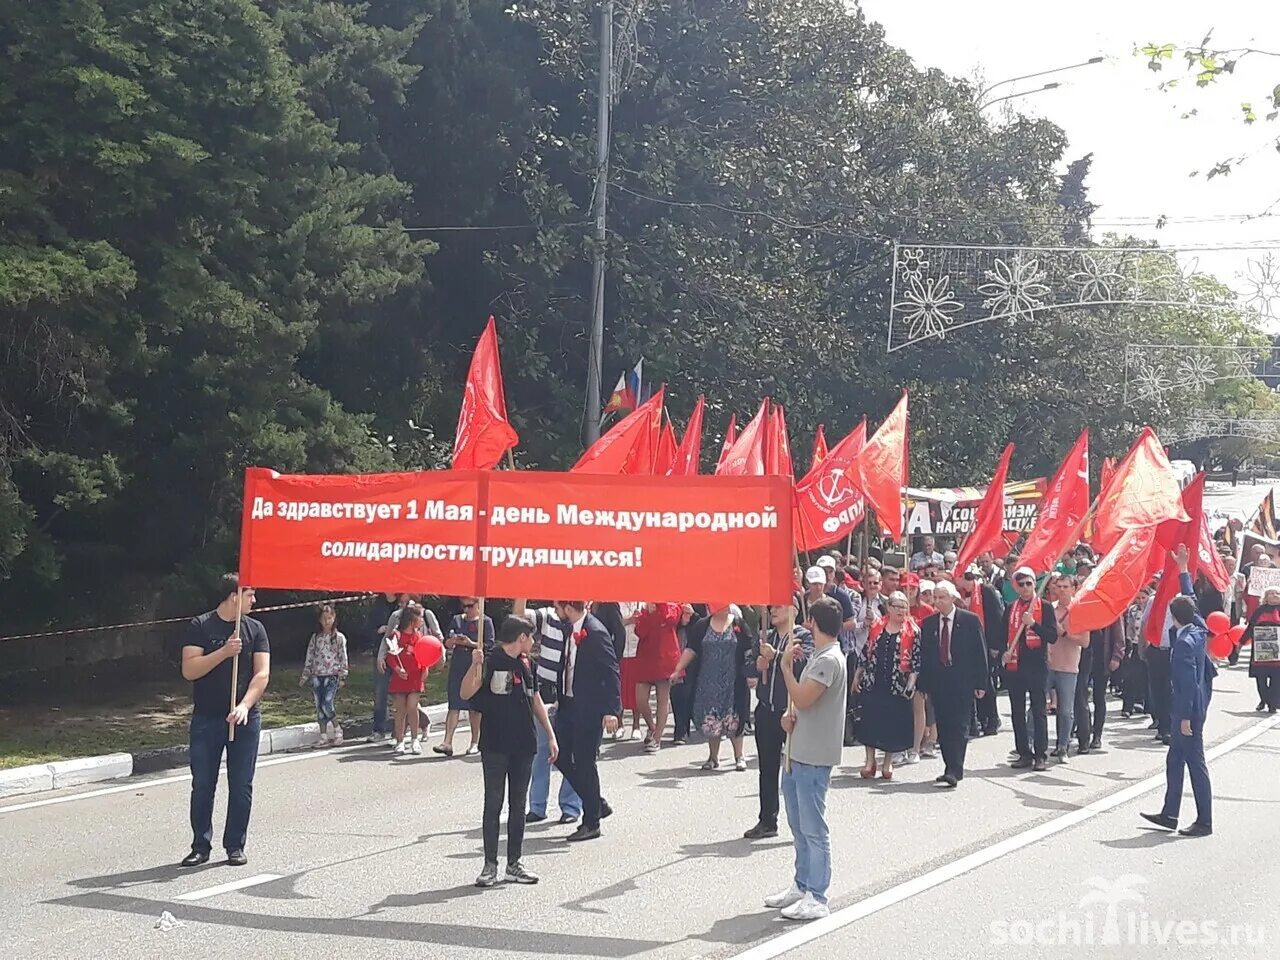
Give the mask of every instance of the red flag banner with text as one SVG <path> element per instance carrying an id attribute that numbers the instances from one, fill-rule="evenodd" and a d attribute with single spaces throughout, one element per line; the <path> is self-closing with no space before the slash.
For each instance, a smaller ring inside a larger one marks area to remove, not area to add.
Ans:
<path id="1" fill-rule="evenodd" d="M 797 547 L 802 550 L 816 549 L 845 538 L 865 518 L 866 504 L 864 498 L 852 484 L 850 476 L 853 461 L 866 442 L 866 422 L 864 418 L 851 433 L 838 444 L 795 485 L 795 531 Z"/>
<path id="2" fill-rule="evenodd" d="M 789 603 L 792 585 L 791 488 L 785 477 L 646 477 L 510 471 L 449 471 L 364 475 L 281 475 L 261 467 L 246 472 L 240 570 L 244 583 L 260 588 L 423 592 L 435 594 L 621 601 L 641 597 L 672 602 L 714 595 L 747 604 Z"/>

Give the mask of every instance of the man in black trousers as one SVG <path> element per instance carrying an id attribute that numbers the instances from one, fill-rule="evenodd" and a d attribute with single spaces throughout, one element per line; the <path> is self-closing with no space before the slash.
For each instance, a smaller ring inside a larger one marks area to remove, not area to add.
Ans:
<path id="1" fill-rule="evenodd" d="M 988 658 L 988 670 L 985 696 L 976 701 L 976 708 L 970 729 L 970 736 L 990 736 L 998 733 L 1001 728 L 996 695 L 996 681 L 1001 669 L 1001 658 L 1005 645 L 1002 633 L 1004 603 L 995 589 L 982 581 L 982 572 L 976 567 L 971 567 L 957 583 L 962 599 L 962 606 L 979 617 Z M 978 730 L 973 729 L 975 722 Z"/>
<path id="2" fill-rule="evenodd" d="M 1059 635 L 1053 605 L 1044 602 L 1037 592 L 1035 571 L 1025 566 L 1014 571 L 1015 600 L 1005 610 L 1003 628 L 1006 646 L 1002 659 L 1010 701 L 1011 716 L 1018 758 L 1011 763 L 1013 769 L 1031 768 L 1038 773 L 1046 769 L 1048 735 L 1046 703 L 1047 665 L 1047 644 L 1055 643 Z M 1027 730 L 1028 702 L 1032 717 L 1032 731 Z"/>
<path id="3" fill-rule="evenodd" d="M 613 812 L 602 797 L 597 762 L 603 729 L 611 734 L 617 730 L 621 712 L 619 664 L 612 635 L 600 621 L 586 612 L 586 604 L 581 601 L 561 601 L 560 606 L 567 614 L 571 626 L 559 678 L 559 706 L 554 725 L 560 750 L 555 765 L 570 783 L 582 801 L 583 822 L 567 839 L 575 842 L 601 837 L 600 820 Z"/>
<path id="4" fill-rule="evenodd" d="M 775 837 L 778 831 L 780 777 L 786 736 L 780 723 L 789 703 L 787 689 L 782 673 L 783 652 L 789 643 L 799 643 L 801 648 L 794 665 L 794 675 L 799 679 L 804 661 L 813 651 L 813 638 L 808 630 L 795 624 L 797 611 L 794 605 L 773 605 L 769 610 L 771 627 L 766 638 L 756 646 L 754 659 L 757 702 L 755 713 L 755 735 L 759 766 L 759 815 L 757 824 L 745 832 L 744 837 L 751 840 Z"/>
<path id="5" fill-rule="evenodd" d="M 944 772 L 934 780 L 940 787 L 955 788 L 963 777 L 970 720 L 975 699 L 987 696 L 988 675 L 986 642 L 981 623 L 976 615 L 957 606 L 959 595 L 954 585 L 947 581 L 937 583 L 934 595 L 935 613 L 925 618 L 921 630 L 921 658 L 920 689 L 929 695 L 934 705 L 938 730 L 938 739 L 944 762 Z"/>

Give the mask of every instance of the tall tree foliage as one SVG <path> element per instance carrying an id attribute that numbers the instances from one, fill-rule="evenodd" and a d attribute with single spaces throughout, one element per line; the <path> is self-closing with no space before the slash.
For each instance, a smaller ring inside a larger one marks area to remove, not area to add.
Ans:
<path id="1" fill-rule="evenodd" d="M 425 249 L 400 230 L 393 214 L 407 190 L 391 175 L 366 171 L 359 148 L 335 133 L 355 97 L 350 48 L 331 44 L 325 54 L 291 58 L 288 45 L 316 50 L 328 42 L 294 12 L 241 0 L 53 0 L 42 4 L 5 3 L 1 22 L 7 46 L 0 70 L 0 338 L 6 352 L 6 375 L 0 383 L 0 440 L 5 462 L 0 550 L 11 592 L 37 604 L 47 595 L 82 603 L 96 591 L 151 590 L 175 574 L 182 584 L 233 558 L 242 468 L 256 462 L 293 470 L 358 470 L 390 465 L 391 459 L 369 432 L 366 415 L 340 407 L 325 383 L 307 375 L 307 352 L 419 278 Z M 316 116 L 318 106 L 331 111 L 333 123 Z"/>

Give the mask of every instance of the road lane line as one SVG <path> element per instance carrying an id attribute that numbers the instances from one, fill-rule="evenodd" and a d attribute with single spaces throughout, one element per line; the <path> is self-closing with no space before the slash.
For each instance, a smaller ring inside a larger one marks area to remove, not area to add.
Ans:
<path id="1" fill-rule="evenodd" d="M 1157 788 L 1165 787 L 1165 774 L 1161 772 L 1060 816 L 1002 840 L 936 869 L 833 912 L 829 917 L 801 926 L 732 956 L 734 960 L 771 960 L 846 927 L 873 914 L 907 900 L 994 861 L 1118 807 Z M 1206 761 L 1212 761 L 1253 741 L 1280 723 L 1280 718 L 1272 717 L 1248 727 L 1206 752 Z"/>
<path id="2" fill-rule="evenodd" d="M 253 876 L 182 894 L 171 898 L 176 901 L 198 901 L 222 894 L 232 892 L 254 886 L 281 879 L 281 875 L 267 873 Z"/>

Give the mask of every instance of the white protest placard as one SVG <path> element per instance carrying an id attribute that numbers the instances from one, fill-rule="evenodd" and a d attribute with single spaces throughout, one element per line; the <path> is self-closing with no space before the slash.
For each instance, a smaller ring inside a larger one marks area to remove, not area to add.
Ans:
<path id="1" fill-rule="evenodd" d="M 1261 596 L 1266 589 L 1273 587 L 1280 588 L 1280 568 L 1274 567 L 1261 567 L 1255 565 L 1250 571 L 1247 590 L 1250 596 Z"/>

